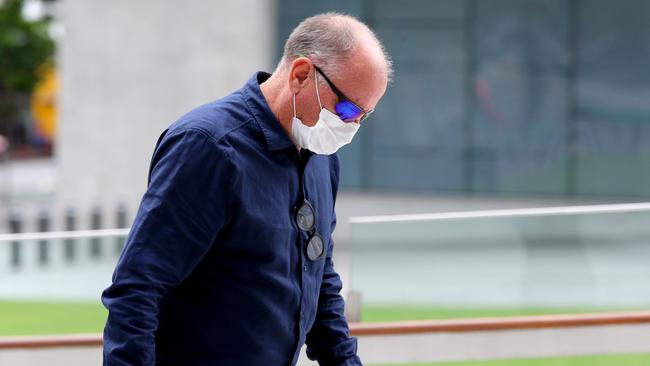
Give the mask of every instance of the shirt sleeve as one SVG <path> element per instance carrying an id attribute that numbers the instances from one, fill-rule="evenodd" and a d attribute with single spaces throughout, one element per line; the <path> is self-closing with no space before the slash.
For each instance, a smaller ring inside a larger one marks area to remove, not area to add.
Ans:
<path id="1" fill-rule="evenodd" d="M 357 355 L 357 338 L 349 336 L 349 330 L 347 321 L 344 315 L 344 299 L 340 294 L 342 283 L 338 274 L 334 268 L 332 257 L 333 253 L 333 240 L 326 256 L 316 319 L 306 339 L 307 349 L 307 356 L 312 360 L 317 360 L 321 366 L 362 366 L 361 361 Z M 333 196 L 335 202 L 338 189 L 339 173 L 338 157 L 335 153 L 331 156 L 332 162 L 332 178 Z M 333 233 L 336 225 L 336 215 L 333 210 L 332 215 L 331 233 Z"/>
<path id="2" fill-rule="evenodd" d="M 104 331 L 103 365 L 155 365 L 155 345 L 154 334 L 158 327 L 158 304 L 168 289 L 181 283 L 192 271 L 212 245 L 220 229 L 227 222 L 228 186 L 232 171 L 232 165 L 228 156 L 205 131 L 191 128 L 180 131 L 164 132 L 159 139 L 150 164 L 148 185 L 112 278 L 112 285 L 103 292 L 102 301 L 109 312 Z"/>

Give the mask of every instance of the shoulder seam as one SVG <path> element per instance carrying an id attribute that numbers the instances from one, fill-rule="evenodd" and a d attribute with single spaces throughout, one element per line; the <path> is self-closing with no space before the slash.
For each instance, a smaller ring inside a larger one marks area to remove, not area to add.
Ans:
<path id="1" fill-rule="evenodd" d="M 190 131 L 197 132 L 204 136 L 207 140 L 211 142 L 215 149 L 216 149 L 226 157 L 226 163 L 230 165 L 233 170 L 229 176 L 230 186 L 232 186 L 232 180 L 234 179 L 235 165 L 230 151 L 224 148 L 217 143 L 222 139 L 215 139 L 213 135 L 208 131 L 200 127 L 192 126 L 175 132 L 171 134 L 178 134 Z M 222 137 L 226 135 L 236 129 L 248 123 L 248 119 L 247 121 L 236 127 L 226 132 Z M 232 203 L 232 199 L 228 197 L 229 205 L 233 204 Z"/>
<path id="2" fill-rule="evenodd" d="M 180 133 L 191 130 L 199 132 L 203 134 L 207 138 L 214 144 L 217 145 L 225 137 L 236 130 L 248 124 L 253 118 L 251 117 L 242 123 L 228 130 L 224 133 L 218 138 L 217 138 L 209 131 L 201 127 L 193 126 L 187 127 L 173 133 L 172 134 L 176 133 Z"/>

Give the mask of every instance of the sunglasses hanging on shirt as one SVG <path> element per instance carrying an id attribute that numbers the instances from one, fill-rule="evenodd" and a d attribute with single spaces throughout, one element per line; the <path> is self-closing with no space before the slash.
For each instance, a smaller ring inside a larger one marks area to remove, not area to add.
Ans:
<path id="1" fill-rule="evenodd" d="M 306 254 L 310 261 L 315 261 L 324 257 L 324 242 L 322 237 L 318 232 L 316 228 L 316 222 L 315 211 L 313 207 L 307 199 L 304 199 L 300 207 L 296 210 L 295 217 L 296 223 L 299 229 L 309 233 L 309 239 L 305 248 Z"/>

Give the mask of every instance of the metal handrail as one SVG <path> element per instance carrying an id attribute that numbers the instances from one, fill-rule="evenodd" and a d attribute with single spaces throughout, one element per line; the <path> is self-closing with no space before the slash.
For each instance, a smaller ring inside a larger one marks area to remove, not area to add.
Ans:
<path id="1" fill-rule="evenodd" d="M 609 204 L 589 205 L 579 205 L 569 206 L 503 209 L 466 211 L 410 214 L 365 216 L 352 217 L 349 221 L 353 224 L 366 223 L 380 223 L 445 220 L 488 218 L 516 217 L 555 216 L 564 215 L 597 214 L 650 211 L 650 202 L 642 202 L 638 203 Z"/>
<path id="2" fill-rule="evenodd" d="M 650 311 L 630 311 L 624 312 L 581 314 L 544 315 L 458 319 L 415 321 L 363 323 L 350 323 L 350 335 L 359 336 L 398 335 L 420 333 L 467 332 L 479 332 L 489 330 L 505 330 L 551 328 L 565 328 L 591 326 L 634 324 L 650 324 Z M 101 347 L 103 343 L 101 334 L 80 334 L 76 335 L 24 336 L 0 337 L 0 350 L 13 349 L 56 348 L 75 347 Z"/>

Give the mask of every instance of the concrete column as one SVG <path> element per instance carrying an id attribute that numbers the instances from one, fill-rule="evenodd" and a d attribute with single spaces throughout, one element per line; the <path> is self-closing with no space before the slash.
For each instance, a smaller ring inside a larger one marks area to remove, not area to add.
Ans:
<path id="1" fill-rule="evenodd" d="M 113 210 L 118 202 L 124 202 L 129 212 L 134 212 L 145 190 L 148 166 L 157 138 L 164 128 L 191 108 L 219 98 L 238 88 L 257 70 L 270 70 L 276 61 L 273 57 L 275 43 L 275 2 L 266 0 L 216 1 L 190 0 L 184 1 L 68 0 L 61 3 L 60 13 L 64 27 L 64 35 L 58 51 L 58 68 L 62 77 L 60 126 L 55 151 L 58 174 L 56 193 L 58 207 L 76 207 L 78 212 L 87 212 L 94 204 Z"/>

